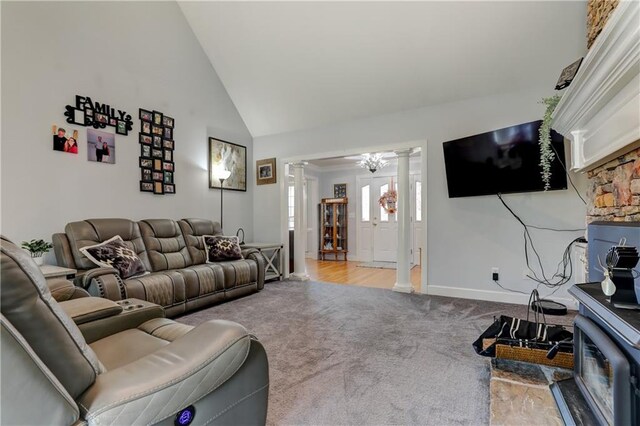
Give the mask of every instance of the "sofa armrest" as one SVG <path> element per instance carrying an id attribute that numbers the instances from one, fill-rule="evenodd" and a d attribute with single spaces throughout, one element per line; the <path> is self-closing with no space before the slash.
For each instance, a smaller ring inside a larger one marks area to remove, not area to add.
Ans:
<path id="1" fill-rule="evenodd" d="M 81 298 L 86 298 L 90 296 L 86 290 L 76 286 L 70 281 L 63 278 L 58 278 L 56 279 L 51 279 L 47 280 L 47 285 L 54 299 L 58 302 Z"/>
<path id="2" fill-rule="evenodd" d="M 87 298 L 76 299 L 64 301 L 59 303 L 62 308 L 73 320 L 78 325 L 100 319 L 109 317 L 120 314 L 123 310 L 123 307 L 110 300 L 96 297 L 85 297 Z"/>
<path id="3" fill-rule="evenodd" d="M 131 298 L 115 302 L 99 298 L 93 298 L 110 303 L 114 303 L 122 308 L 120 313 L 80 324 L 78 326 L 88 344 L 126 330 L 134 329 L 151 320 L 165 317 L 164 309 L 158 305 L 147 301 Z"/>
<path id="4" fill-rule="evenodd" d="M 226 321 L 214 320 L 202 324 L 160 349 L 131 363 L 99 375 L 94 383 L 77 401 L 83 413 L 83 417 L 91 424 L 112 424 L 116 422 L 120 424 L 153 424 L 175 415 L 179 411 L 199 400 L 219 387 L 235 374 L 245 361 L 251 345 L 251 339 L 245 328 L 238 324 Z"/>
<path id="5" fill-rule="evenodd" d="M 90 284 L 92 279 L 100 276 L 105 275 L 111 274 L 118 275 L 118 271 L 114 268 L 102 267 L 92 269 L 88 270 L 83 273 L 81 279 L 81 286 L 84 288 L 88 288 Z"/>
<path id="6" fill-rule="evenodd" d="M 116 301 L 126 299 L 127 295 L 126 286 L 115 269 L 111 268 L 98 268 L 88 271 L 82 278 L 82 284 L 87 290 L 91 296 L 100 297 Z"/>
<path id="7" fill-rule="evenodd" d="M 258 290 L 262 290 L 264 287 L 266 271 L 266 262 L 262 253 L 258 250 L 254 248 L 246 248 L 241 250 L 242 256 L 246 259 L 251 259 L 257 262 L 257 267 L 258 271 L 257 284 Z"/>

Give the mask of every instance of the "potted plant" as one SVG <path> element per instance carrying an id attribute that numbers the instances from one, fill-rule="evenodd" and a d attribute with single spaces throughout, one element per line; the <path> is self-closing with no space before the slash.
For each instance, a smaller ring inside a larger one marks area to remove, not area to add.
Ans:
<path id="1" fill-rule="evenodd" d="M 542 180 L 544 184 L 544 190 L 546 191 L 550 188 L 551 182 L 551 165 L 555 157 L 551 143 L 551 133 L 552 115 L 561 98 L 561 95 L 554 95 L 554 96 L 542 99 L 541 103 L 543 103 L 546 107 L 539 133 L 540 160 L 541 174 Z"/>
<path id="2" fill-rule="evenodd" d="M 53 246 L 52 244 L 41 239 L 37 240 L 34 239 L 28 242 L 24 241 L 21 246 L 25 250 L 29 251 L 31 256 L 37 265 L 43 265 L 43 254 L 49 251 Z"/>

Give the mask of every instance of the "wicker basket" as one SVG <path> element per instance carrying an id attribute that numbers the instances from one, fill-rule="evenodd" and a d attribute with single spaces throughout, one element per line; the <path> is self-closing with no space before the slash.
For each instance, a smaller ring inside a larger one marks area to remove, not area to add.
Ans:
<path id="1" fill-rule="evenodd" d="M 587 46 L 589 49 L 604 27 L 610 15 L 617 6 L 620 0 L 589 0 L 587 6 Z"/>
<path id="2" fill-rule="evenodd" d="M 546 358 L 547 350 L 526 348 L 525 347 L 496 344 L 496 358 L 502 359 L 506 359 L 544 365 L 554 367 L 566 368 L 572 370 L 574 367 L 574 358 L 573 353 L 563 352 L 558 352 L 553 359 Z"/>
<path id="3" fill-rule="evenodd" d="M 565 352 L 558 352 L 553 359 L 546 358 L 547 350 L 541 349 L 534 349 L 517 346 L 513 346 L 504 344 L 496 344 L 496 358 L 501 359 L 505 359 L 549 366 L 554 367 L 564 368 L 572 370 L 574 367 L 574 358 L 573 353 Z M 494 343 L 496 339 L 483 339 L 483 349 L 485 349 Z"/>

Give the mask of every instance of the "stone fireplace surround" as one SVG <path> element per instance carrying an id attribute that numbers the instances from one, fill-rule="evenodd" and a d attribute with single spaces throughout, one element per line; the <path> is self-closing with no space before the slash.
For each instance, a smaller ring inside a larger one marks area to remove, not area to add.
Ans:
<path id="1" fill-rule="evenodd" d="M 587 224 L 596 221 L 623 222 L 640 222 L 640 148 L 636 148 L 588 172 L 589 186 L 587 197 Z"/>

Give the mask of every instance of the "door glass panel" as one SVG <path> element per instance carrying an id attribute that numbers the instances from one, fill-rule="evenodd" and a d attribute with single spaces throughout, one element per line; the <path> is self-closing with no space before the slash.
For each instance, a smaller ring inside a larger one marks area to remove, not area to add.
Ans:
<path id="1" fill-rule="evenodd" d="M 399 197 L 398 188 L 398 183 L 396 182 L 395 181 L 394 188 L 396 192 L 397 196 L 396 206 L 398 206 Z M 397 222 L 398 218 L 398 214 L 397 213 L 393 215 L 394 217 L 395 222 Z"/>
<path id="2" fill-rule="evenodd" d="M 389 220 L 389 216 L 388 214 L 382 206 L 380 206 L 380 221 L 383 222 L 388 222 Z M 389 184 L 385 184 L 380 187 L 380 196 L 381 196 L 386 192 L 387 192 L 389 188 Z"/>
<path id="3" fill-rule="evenodd" d="M 368 222 L 370 219 L 370 187 L 371 186 L 367 185 L 361 188 L 361 222 Z"/>
<path id="4" fill-rule="evenodd" d="M 288 186 L 288 222 L 289 230 L 294 230 L 295 216 L 295 189 L 293 185 Z"/>
<path id="5" fill-rule="evenodd" d="M 421 196 L 421 183 L 420 181 L 416 181 L 415 185 L 416 185 L 415 197 L 416 213 L 416 221 L 420 221 L 422 220 L 421 201 L 422 197 Z"/>

